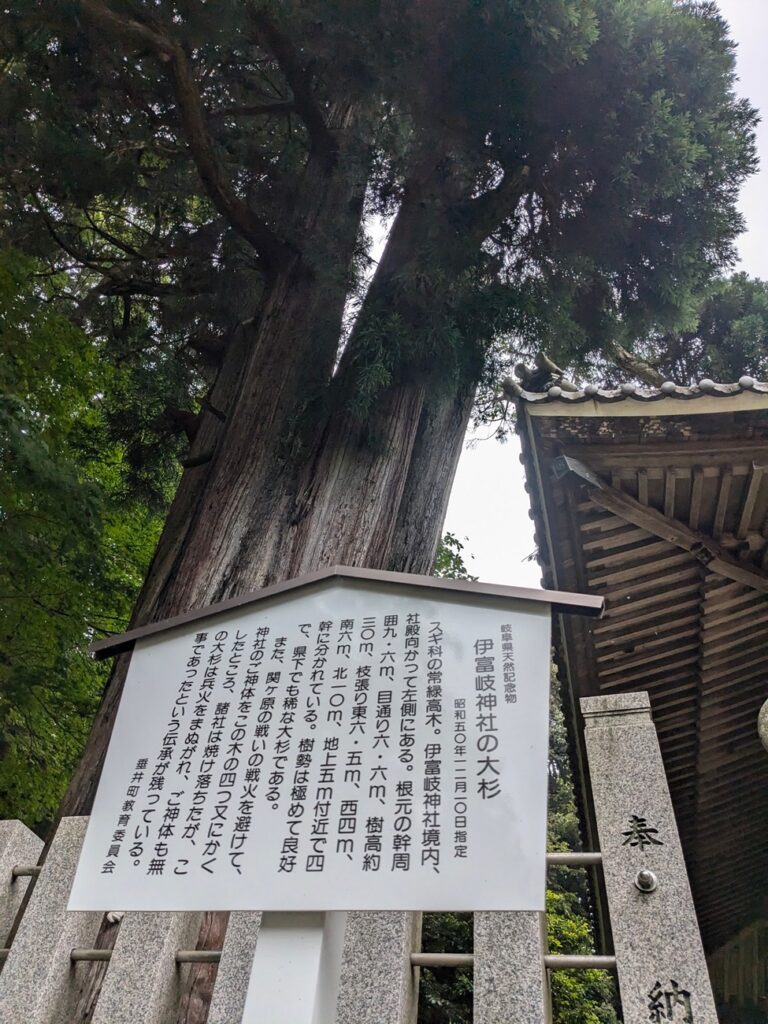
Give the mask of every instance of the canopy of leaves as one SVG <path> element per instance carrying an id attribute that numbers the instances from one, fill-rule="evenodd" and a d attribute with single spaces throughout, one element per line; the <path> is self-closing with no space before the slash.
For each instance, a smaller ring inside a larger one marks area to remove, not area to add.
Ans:
<path id="1" fill-rule="evenodd" d="M 677 333 L 662 335 L 652 334 L 634 346 L 652 372 L 643 376 L 652 383 L 667 379 L 682 383 L 695 383 L 704 377 L 720 382 L 735 382 L 744 374 L 763 381 L 768 377 L 768 284 L 739 272 L 728 278 L 718 278 L 707 285 L 695 306 L 689 327 Z"/>
<path id="2" fill-rule="evenodd" d="M 342 286 L 358 309 L 350 400 L 363 416 L 381 390 L 405 373 L 483 378 L 482 404 L 492 407 L 500 367 L 519 349 L 545 347 L 562 366 L 588 362 L 616 340 L 628 346 L 652 330 L 663 337 L 684 330 L 704 282 L 730 261 L 741 222 L 734 203 L 740 182 L 754 169 L 754 110 L 734 96 L 734 51 L 714 4 L 689 0 L 428 0 L 274 2 L 259 0 L 201 4 L 54 0 L 42 10 L 15 0 L 0 29 L 6 61 L 0 91 L 1 232 L 6 241 L 41 261 L 50 275 L 52 301 L 116 359 L 128 357 L 146 374 L 148 401 L 137 406 L 116 390 L 112 414 L 140 483 L 151 485 L 151 464 L 163 438 L 194 430 L 196 384 L 210 382 L 234 332 L 254 317 L 280 269 L 298 264 L 323 287 Z M 396 218 L 366 303 L 360 303 L 367 261 L 363 211 Z M 345 245 L 342 223 L 351 207 L 359 223 L 357 250 Z M 338 203 L 338 219 L 316 219 L 317 198 Z M 155 360 L 175 360 L 179 370 L 154 379 Z M 330 345 L 341 346 L 345 331 L 330 319 Z M 322 183 L 347 180 L 343 198 Z"/>

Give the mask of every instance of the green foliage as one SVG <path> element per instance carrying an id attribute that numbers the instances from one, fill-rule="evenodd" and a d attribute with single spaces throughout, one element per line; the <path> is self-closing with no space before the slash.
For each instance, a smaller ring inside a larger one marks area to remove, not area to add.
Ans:
<path id="1" fill-rule="evenodd" d="M 352 335 L 351 384 L 337 392 L 361 418 L 375 409 L 378 395 L 407 376 L 428 375 L 432 385 L 453 388 L 461 380 L 481 381 L 479 415 L 495 415 L 498 375 L 521 354 L 543 346 L 559 364 L 589 369 L 611 345 L 686 331 L 704 283 L 733 259 L 733 242 L 742 225 L 735 205 L 739 184 L 755 168 L 753 109 L 734 95 L 734 50 L 713 4 L 684 0 L 452 0 L 426 10 L 405 0 L 387 4 L 292 0 L 203 4 L 179 11 L 170 3 L 55 0 L 42 11 L 13 0 L 0 30 L 6 65 L 1 83 L 0 235 L 44 263 L 58 307 L 133 371 L 131 395 L 116 387 L 107 415 L 133 472 L 133 483 L 154 500 L 155 460 L 163 476 L 181 448 L 176 411 L 189 412 L 214 375 L 236 329 L 255 318 L 274 278 L 242 217 L 221 201 L 221 183 L 297 255 L 320 289 L 346 282 L 357 317 Z M 345 196 L 336 223 L 307 214 L 334 173 L 356 180 L 359 205 L 366 184 L 366 213 L 396 214 L 390 241 L 364 301 L 365 229 L 353 254 L 342 240 Z M 189 116 L 180 116 L 184 97 L 163 52 L 132 35 L 130 26 L 144 26 L 187 53 L 205 117 L 206 155 L 194 158 Z M 349 126 L 330 140 L 317 126 L 326 116 L 344 110 Z M 116 14 L 108 29 L 93 10 Z M 130 398 L 145 387 L 148 401 L 137 406 Z M 327 328 L 342 340 L 342 322 Z"/>
<path id="2" fill-rule="evenodd" d="M 471 968 L 421 968 L 419 996 L 419 1024 L 472 1024 L 473 977 Z M 426 952 L 468 953 L 473 951 L 473 915 L 469 913 L 423 914 L 422 949 Z"/>
<path id="3" fill-rule="evenodd" d="M 105 667 L 90 661 L 85 650 L 95 635 L 124 626 L 157 537 L 159 522 L 143 505 L 123 500 L 121 449 L 106 443 L 102 405 L 114 374 L 88 336 L 47 303 L 47 283 L 35 263 L 8 249 L 0 254 L 0 574 L 0 814 L 39 826 L 52 816 L 82 749 L 106 674 Z"/>
<path id="4" fill-rule="evenodd" d="M 452 579 L 460 579 L 473 581 L 478 578 L 470 574 L 464 560 L 464 543 L 454 534 L 447 532 L 443 537 L 437 552 L 433 572 L 435 576 Z"/>
<path id="5" fill-rule="evenodd" d="M 705 376 L 720 382 L 733 382 L 746 374 L 763 381 L 768 375 L 768 283 L 739 273 L 727 278 L 716 279 L 707 285 L 692 311 L 688 329 L 675 334 L 661 336 L 653 335 L 636 346 L 637 351 L 664 377 L 682 383 L 694 383 Z"/>

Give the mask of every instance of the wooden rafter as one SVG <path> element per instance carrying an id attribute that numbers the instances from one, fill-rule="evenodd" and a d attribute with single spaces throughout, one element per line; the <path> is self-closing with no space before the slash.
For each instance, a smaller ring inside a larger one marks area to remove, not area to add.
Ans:
<path id="1" fill-rule="evenodd" d="M 689 527 L 675 518 L 644 505 L 629 495 L 618 490 L 606 483 L 584 464 L 567 456 L 560 456 L 554 463 L 555 474 L 562 477 L 570 473 L 582 479 L 588 486 L 590 500 L 600 507 L 620 517 L 633 526 L 692 554 L 711 571 L 725 578 L 744 584 L 764 593 L 768 593 L 768 575 L 735 559 L 714 539 Z M 668 509 L 670 502 L 664 502 Z"/>

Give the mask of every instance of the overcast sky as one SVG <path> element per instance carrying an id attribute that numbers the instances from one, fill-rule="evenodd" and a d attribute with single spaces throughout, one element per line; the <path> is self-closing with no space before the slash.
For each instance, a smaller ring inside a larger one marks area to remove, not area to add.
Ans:
<path id="1" fill-rule="evenodd" d="M 511 585 L 540 586 L 540 570 L 536 562 L 526 560 L 534 549 L 532 524 L 528 514 L 528 499 L 523 487 L 523 472 L 519 461 L 520 447 L 514 438 L 504 445 L 494 440 L 476 441 L 466 446 L 459 465 L 447 515 L 446 529 L 465 539 L 466 551 L 474 557 L 467 559 L 469 570 L 482 580 Z M 730 25 L 732 38 L 737 42 L 738 91 L 768 116 L 768 70 L 766 66 L 766 45 L 768 41 L 768 0 L 720 0 L 720 10 Z M 740 240 L 740 269 L 754 276 L 768 278 L 768 244 L 765 239 L 768 228 L 768 125 L 762 123 L 757 130 L 762 170 L 747 183 L 742 193 L 741 206 L 748 228 Z"/>

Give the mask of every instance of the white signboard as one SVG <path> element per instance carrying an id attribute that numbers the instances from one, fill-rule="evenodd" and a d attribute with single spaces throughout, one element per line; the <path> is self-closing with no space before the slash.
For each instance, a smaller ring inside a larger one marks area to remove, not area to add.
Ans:
<path id="1" fill-rule="evenodd" d="M 346 580 L 285 594 L 140 640 L 135 648 L 69 905 L 71 910 L 544 910 L 550 620 L 550 605 Z"/>

